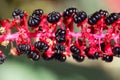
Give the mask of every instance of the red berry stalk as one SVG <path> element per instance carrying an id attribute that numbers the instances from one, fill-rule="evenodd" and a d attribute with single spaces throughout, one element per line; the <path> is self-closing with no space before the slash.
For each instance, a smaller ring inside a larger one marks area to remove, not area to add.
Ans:
<path id="1" fill-rule="evenodd" d="M 76 61 L 81 62 L 83 61 L 86 56 L 90 59 L 97 59 L 101 58 L 103 61 L 110 62 L 113 60 L 113 56 L 120 56 L 120 33 L 119 35 L 120 29 L 120 13 L 113 13 L 109 14 L 106 10 L 101 10 L 97 11 L 90 16 L 87 16 L 86 12 L 82 11 L 77 10 L 79 9 L 73 8 L 68 8 L 62 13 L 56 12 L 54 11 L 48 14 L 44 14 L 42 9 L 37 9 L 33 11 L 32 15 L 28 18 L 28 14 L 24 11 L 19 9 L 14 10 L 12 14 L 13 18 L 11 21 L 10 19 L 4 20 L 0 20 L 0 26 L 1 24 L 0 31 L 0 41 L 1 45 L 7 45 L 7 43 L 15 41 L 16 43 L 16 48 L 11 48 L 11 53 L 14 55 L 20 55 L 18 56 L 25 54 L 29 58 L 35 61 L 39 60 L 40 56 L 45 60 L 49 60 L 54 59 L 63 62 L 65 61 L 67 56 L 69 57 L 72 56 Z M 1 50 L 0 52 L 0 61 L 3 63 L 6 58 L 3 54 Z M 79 32 L 75 32 L 74 27 L 76 27 L 80 30 Z M 31 41 L 32 37 L 36 41 L 34 42 Z M 16 32 L 12 32 L 15 28 Z M 3 61 L 2 57 L 3 58 L 5 59 Z"/>

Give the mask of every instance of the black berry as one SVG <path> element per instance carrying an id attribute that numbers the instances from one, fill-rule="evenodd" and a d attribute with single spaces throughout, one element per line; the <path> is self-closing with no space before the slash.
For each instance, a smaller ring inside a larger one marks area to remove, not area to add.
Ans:
<path id="1" fill-rule="evenodd" d="M 40 59 L 40 55 L 34 51 L 32 50 L 27 53 L 28 58 L 30 58 L 34 61 L 38 61 Z"/>
<path id="2" fill-rule="evenodd" d="M 73 19 L 75 23 L 80 23 L 84 21 L 87 17 L 87 14 L 83 11 L 79 11 L 81 12 L 77 12 L 74 16 Z"/>
<path id="3" fill-rule="evenodd" d="M 108 62 L 112 62 L 113 60 L 113 56 L 111 56 L 104 54 L 102 58 L 103 61 Z"/>
<path id="4" fill-rule="evenodd" d="M 60 13 L 58 12 L 53 12 L 49 13 L 47 17 L 47 21 L 50 23 L 55 23 L 59 21 L 61 17 Z"/>
<path id="5" fill-rule="evenodd" d="M 73 14 L 77 13 L 78 12 L 77 8 L 67 8 L 63 13 L 63 17 L 65 18 L 69 17 Z"/>
<path id="6" fill-rule="evenodd" d="M 49 48 L 49 47 L 45 42 L 39 41 L 37 43 L 36 41 L 34 45 L 35 47 L 35 48 L 39 50 L 41 52 L 45 53 Z"/>
<path id="7" fill-rule="evenodd" d="M 117 56 L 120 56 L 120 47 L 114 47 L 112 50 L 113 54 Z"/>
<path id="8" fill-rule="evenodd" d="M 7 57 L 3 54 L 1 54 L 0 57 L 0 64 L 3 64 L 5 62 L 6 58 Z"/>
<path id="9" fill-rule="evenodd" d="M 12 14 L 13 18 L 16 19 L 22 19 L 24 16 L 24 11 L 19 9 L 15 9 Z"/>
<path id="10" fill-rule="evenodd" d="M 109 15 L 108 11 L 100 9 L 99 11 L 100 15 L 106 16 L 105 17 Z"/>
<path id="11" fill-rule="evenodd" d="M 73 59 L 74 59 L 78 62 L 83 62 L 84 60 L 84 56 L 76 55 L 72 55 Z"/>
<path id="12" fill-rule="evenodd" d="M 60 54 L 64 52 L 65 50 L 65 46 L 61 44 L 59 44 L 59 43 L 55 45 L 54 50 L 55 55 L 56 54 Z"/>
<path id="13" fill-rule="evenodd" d="M 94 12 L 96 13 L 92 14 L 92 16 L 88 18 L 88 24 L 93 25 L 97 23 L 101 18 L 101 16 L 99 12 Z"/>
<path id="14" fill-rule="evenodd" d="M 66 56 L 63 54 L 56 54 L 54 55 L 55 59 L 56 59 L 61 62 L 65 62 L 66 60 Z"/>
<path id="15" fill-rule="evenodd" d="M 58 29 L 55 34 L 55 37 L 56 41 L 60 42 L 58 43 L 65 42 L 66 38 L 65 35 L 66 37 L 66 31 L 61 29 Z"/>
<path id="16" fill-rule="evenodd" d="M 32 16 L 35 16 L 33 15 L 41 17 L 43 14 L 43 10 L 41 9 L 37 9 L 33 11 Z"/>
<path id="17" fill-rule="evenodd" d="M 38 26 L 41 20 L 39 17 L 40 16 L 33 15 L 35 16 L 30 16 L 28 20 L 28 25 L 31 27 Z"/>
<path id="18" fill-rule="evenodd" d="M 73 46 L 70 47 L 70 51 L 75 55 L 79 55 L 81 53 L 80 49 L 73 45 Z"/>
<path id="19" fill-rule="evenodd" d="M 112 24 L 119 19 L 119 14 L 117 13 L 112 13 L 105 19 L 105 23 L 108 25 L 111 25 Z"/>
<path id="20" fill-rule="evenodd" d="M 23 54 L 23 53 L 26 54 L 28 50 L 29 52 L 31 49 L 30 45 L 26 44 L 19 44 L 17 47 L 17 49 L 18 53 Z"/>

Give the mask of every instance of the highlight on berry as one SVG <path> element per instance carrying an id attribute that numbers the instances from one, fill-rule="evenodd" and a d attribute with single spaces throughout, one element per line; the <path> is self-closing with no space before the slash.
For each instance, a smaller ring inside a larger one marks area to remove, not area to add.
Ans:
<path id="1" fill-rule="evenodd" d="M 6 46 L 11 45 L 10 53 L 16 56 L 26 55 L 27 58 L 33 61 L 37 61 L 42 58 L 43 60 L 47 61 L 51 60 L 55 60 L 61 62 L 65 62 L 70 56 L 74 60 L 78 62 L 82 62 L 87 58 L 93 60 L 97 60 L 101 59 L 103 61 L 108 62 L 112 62 L 115 56 L 116 57 L 120 57 L 120 13 L 108 13 L 108 11 L 104 10 L 101 9 L 92 14 L 88 15 L 85 11 L 77 9 L 77 8 L 72 7 L 66 9 L 62 12 L 54 11 L 49 12 L 51 13 L 46 13 L 41 9 L 35 9 L 29 16 L 28 14 L 25 10 L 17 9 L 13 10 L 12 15 L 13 18 L 11 19 L 0 20 L 0 46 Z M 2 50 L 0 50 L 0 64 L 4 63 L 6 59 L 7 58 Z M 80 32 L 75 32 L 74 27 L 76 27 L 79 31 Z M 14 28 L 16 28 L 16 32 L 12 33 L 12 32 Z M 13 47 L 13 42 L 15 42 L 15 44 Z"/>

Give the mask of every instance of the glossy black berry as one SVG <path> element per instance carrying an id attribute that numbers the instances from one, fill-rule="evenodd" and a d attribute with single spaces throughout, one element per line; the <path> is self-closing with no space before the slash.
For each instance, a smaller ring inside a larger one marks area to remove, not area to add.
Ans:
<path id="1" fill-rule="evenodd" d="M 78 62 L 83 62 L 85 57 L 84 56 L 76 55 L 72 55 L 73 59 L 74 59 Z"/>
<path id="2" fill-rule="evenodd" d="M 120 47 L 114 47 L 112 50 L 113 54 L 117 56 L 120 56 Z"/>
<path id="3" fill-rule="evenodd" d="M 45 42 L 39 41 L 37 43 L 36 41 L 34 45 L 35 47 L 35 48 L 39 50 L 39 51 L 44 53 L 45 52 L 49 49 L 49 47 Z"/>
<path id="4" fill-rule="evenodd" d="M 47 17 L 47 21 L 50 23 L 55 23 L 59 21 L 61 17 L 60 13 L 58 12 L 53 12 L 49 13 Z"/>
<path id="5" fill-rule="evenodd" d="M 1 54 L 0 57 L 0 64 L 3 64 L 5 62 L 6 58 L 7 57 L 3 54 Z"/>
<path id="6" fill-rule="evenodd" d="M 78 48 L 74 45 L 70 47 L 70 51 L 75 55 L 79 55 L 81 52 L 79 48 Z"/>
<path id="7" fill-rule="evenodd" d="M 112 62 L 113 60 L 113 56 L 111 56 L 104 54 L 102 58 L 103 61 L 108 62 Z"/>
<path id="8" fill-rule="evenodd" d="M 43 14 L 43 10 L 41 9 L 37 9 L 33 11 L 32 16 L 37 16 L 41 17 Z"/>
<path id="9" fill-rule="evenodd" d="M 92 14 L 92 16 L 88 18 L 88 24 L 93 25 L 97 23 L 101 18 L 101 16 L 99 12 L 94 12 L 96 13 Z"/>
<path id="10" fill-rule="evenodd" d="M 40 16 L 30 16 L 28 20 L 28 24 L 31 28 L 32 27 L 38 26 L 41 20 L 39 17 Z"/>
<path id="11" fill-rule="evenodd" d="M 65 42 L 66 38 L 66 31 L 61 29 L 58 29 L 55 34 L 55 37 L 56 41 L 60 42 L 58 43 Z"/>
<path id="12" fill-rule="evenodd" d="M 87 16 L 86 12 L 82 11 L 78 12 L 73 16 L 73 21 L 76 23 L 80 23 L 84 21 L 87 17 Z"/>
<path id="13" fill-rule="evenodd" d="M 17 49 L 18 53 L 23 54 L 23 53 L 26 54 L 28 50 L 29 52 L 31 49 L 30 45 L 26 44 L 19 44 L 16 49 Z"/>
<path id="14" fill-rule="evenodd" d="M 119 14 L 117 13 L 112 13 L 105 19 L 105 23 L 108 25 L 111 25 L 112 24 L 119 19 Z"/>
<path id="15" fill-rule="evenodd" d="M 56 59 L 61 62 L 65 62 L 66 60 L 66 56 L 63 54 L 56 54 L 54 55 L 55 59 Z"/>
<path id="16" fill-rule="evenodd" d="M 40 59 L 40 55 L 34 51 L 32 50 L 27 53 L 28 58 L 32 59 L 34 61 L 38 61 Z"/>
<path id="17" fill-rule="evenodd" d="M 94 58 L 97 59 L 100 57 L 99 53 L 97 52 L 94 53 Z"/>
<path id="18" fill-rule="evenodd" d="M 108 11 L 100 9 L 99 11 L 100 15 L 107 16 L 109 15 Z"/>
<path id="19" fill-rule="evenodd" d="M 67 8 L 63 13 L 63 17 L 65 18 L 69 17 L 73 14 L 77 13 L 78 12 L 77 8 Z"/>
<path id="20" fill-rule="evenodd" d="M 19 9 L 15 9 L 12 14 L 13 18 L 16 19 L 22 19 L 24 16 L 24 11 Z"/>
<path id="21" fill-rule="evenodd" d="M 55 45 L 54 50 L 55 55 L 56 54 L 60 54 L 64 52 L 65 50 L 65 46 L 62 44 L 59 43 Z"/>

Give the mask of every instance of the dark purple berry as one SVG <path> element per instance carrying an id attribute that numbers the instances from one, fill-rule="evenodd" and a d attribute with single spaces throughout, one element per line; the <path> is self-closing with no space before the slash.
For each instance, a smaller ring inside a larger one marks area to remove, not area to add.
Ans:
<path id="1" fill-rule="evenodd" d="M 32 27 L 38 26 L 41 20 L 39 16 L 33 15 L 35 16 L 30 16 L 28 20 L 28 24 L 31 28 Z"/>
<path id="2" fill-rule="evenodd" d="M 34 10 L 32 14 L 33 16 L 37 16 L 41 17 L 43 14 L 43 10 L 41 9 L 37 9 L 35 10 Z"/>
<path id="3" fill-rule="evenodd" d="M 84 21 L 87 17 L 87 14 L 83 11 L 79 11 L 81 12 L 77 12 L 74 16 L 73 19 L 75 23 L 80 23 Z"/>
<path id="4" fill-rule="evenodd" d="M 111 25 L 112 24 L 119 19 L 119 14 L 117 13 L 112 13 L 105 19 L 105 23 L 108 25 Z"/>
<path id="5" fill-rule="evenodd" d="M 39 50 L 41 52 L 45 53 L 49 48 L 49 47 L 45 42 L 39 41 L 37 43 L 36 41 L 34 45 L 35 47 L 35 48 Z"/>
<path id="6" fill-rule="evenodd" d="M 32 50 L 27 53 L 28 58 L 32 59 L 34 61 L 38 61 L 40 59 L 40 55 L 34 51 Z"/>
<path id="7" fill-rule="evenodd" d="M 0 56 L 0 64 L 3 64 L 5 62 L 6 58 L 7 57 L 3 54 L 1 55 Z"/>
<path id="8" fill-rule="evenodd" d="M 24 16 L 24 11 L 19 9 L 15 9 L 12 14 L 13 18 L 16 19 L 22 19 Z"/>
<path id="9" fill-rule="evenodd" d="M 94 12 L 96 13 L 92 14 L 92 16 L 88 18 L 88 24 L 93 25 L 97 23 L 101 18 L 101 16 L 99 12 Z"/>
<path id="10" fill-rule="evenodd" d="M 84 60 L 84 56 L 76 55 L 72 55 L 73 59 L 74 59 L 78 62 L 83 62 Z"/>
<path id="11" fill-rule="evenodd" d="M 26 44 L 19 44 L 16 49 L 17 49 L 18 53 L 24 54 L 28 53 L 26 52 L 31 50 L 31 49 L 30 45 Z"/>
<path id="12" fill-rule="evenodd" d="M 61 17 L 60 13 L 58 12 L 53 12 L 49 13 L 47 17 L 47 21 L 50 23 L 55 23 L 59 21 Z"/>
<path id="13" fill-rule="evenodd" d="M 77 13 L 78 12 L 77 8 L 72 8 L 74 7 L 70 8 L 67 8 L 63 13 L 63 17 L 65 18 L 69 17 L 73 14 Z"/>
<path id="14" fill-rule="evenodd" d="M 110 55 L 103 54 L 102 60 L 106 62 L 112 62 L 113 60 L 113 56 L 108 56 Z"/>
<path id="15" fill-rule="evenodd" d="M 79 48 L 78 48 L 74 45 L 70 47 L 70 51 L 75 55 L 79 55 L 81 52 Z"/>
<path id="16" fill-rule="evenodd" d="M 65 46 L 62 44 L 59 43 L 55 45 L 54 49 L 54 53 L 57 54 L 62 54 L 65 50 Z"/>
<path id="17" fill-rule="evenodd" d="M 66 31 L 61 29 L 58 29 L 55 34 L 55 38 L 57 42 L 62 43 L 60 42 L 65 42 L 66 38 Z"/>
<path id="18" fill-rule="evenodd" d="M 117 56 L 120 56 L 120 47 L 114 47 L 112 50 L 113 54 Z"/>

